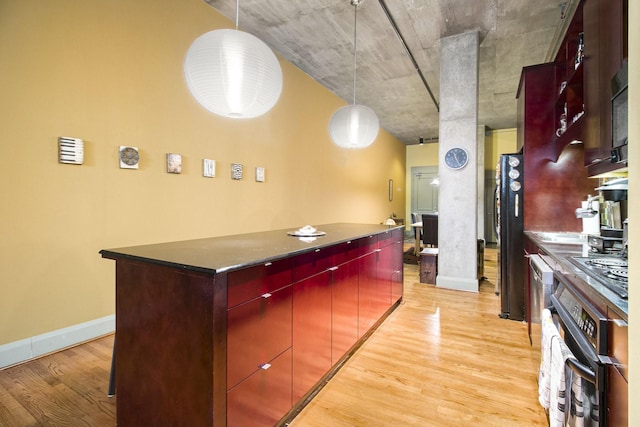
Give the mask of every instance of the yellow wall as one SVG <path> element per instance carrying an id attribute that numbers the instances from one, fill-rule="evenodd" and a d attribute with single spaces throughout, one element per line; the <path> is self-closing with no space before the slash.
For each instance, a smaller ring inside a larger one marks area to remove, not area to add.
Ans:
<path id="1" fill-rule="evenodd" d="M 358 151 L 341 150 L 331 143 L 328 133 L 329 118 L 344 102 L 290 64 L 282 61 L 284 86 L 281 99 L 273 110 L 261 118 L 241 122 L 217 117 L 201 108 L 186 90 L 182 67 L 187 49 L 196 37 L 215 28 L 234 26 L 201 0 L 109 1 L 62 0 L 39 1 L 0 1 L 0 105 L 3 163 L 0 173 L 0 230 L 0 345 L 113 314 L 114 310 L 114 262 L 99 258 L 99 249 L 333 222 L 381 223 L 392 211 L 401 212 L 404 206 L 405 146 L 382 130 L 372 147 Z M 85 165 L 65 165 L 57 163 L 57 136 L 83 137 L 85 144 Z M 139 171 L 118 168 L 119 145 L 139 146 L 141 156 Z M 165 155 L 170 152 L 183 154 L 183 173 L 179 175 L 165 173 Z M 217 160 L 217 178 L 202 178 L 202 158 Z M 241 181 L 230 180 L 230 163 L 243 163 L 246 177 Z M 266 183 L 254 182 L 254 167 L 266 167 Z M 396 189 L 393 202 L 388 201 L 388 180 L 393 178 Z"/>
<path id="2" fill-rule="evenodd" d="M 507 153 L 513 153 L 517 151 L 517 128 L 509 128 L 511 129 L 492 130 L 486 138 L 485 143 L 485 170 L 495 170 L 497 164 L 499 160 L 499 155 Z"/>

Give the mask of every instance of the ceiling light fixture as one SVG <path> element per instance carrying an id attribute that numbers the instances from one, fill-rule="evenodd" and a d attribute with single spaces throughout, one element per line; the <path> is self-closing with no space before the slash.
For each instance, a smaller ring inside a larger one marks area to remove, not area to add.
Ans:
<path id="1" fill-rule="evenodd" d="M 340 147 L 345 148 L 364 148 L 370 146 L 376 138 L 379 130 L 379 121 L 374 111 L 370 108 L 366 106 L 356 104 L 356 76 L 357 28 L 357 11 L 358 5 L 364 0 L 350 0 L 351 5 L 354 6 L 354 59 L 353 82 L 353 104 L 341 108 L 336 111 L 331 118 L 329 126 L 330 135 L 334 143 Z"/>
<path id="2" fill-rule="evenodd" d="M 192 95 L 204 108 L 217 115 L 232 118 L 253 118 L 263 115 L 273 107 L 279 98 L 282 90 L 282 71 L 276 56 L 266 44 L 253 35 L 238 30 L 239 0 L 236 3 L 236 28 L 215 30 L 204 34 L 196 39 L 189 48 L 184 63 L 184 72 L 187 85 Z"/>

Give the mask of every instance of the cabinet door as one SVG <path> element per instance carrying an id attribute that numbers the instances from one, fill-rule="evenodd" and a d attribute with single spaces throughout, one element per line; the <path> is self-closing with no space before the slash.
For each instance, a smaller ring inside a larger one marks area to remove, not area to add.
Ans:
<path id="1" fill-rule="evenodd" d="M 378 253 L 377 279 L 376 288 L 376 310 L 377 316 L 376 320 L 380 318 L 392 304 L 392 279 L 394 270 L 393 245 L 382 247 Z"/>
<path id="2" fill-rule="evenodd" d="M 227 344 L 227 389 L 231 388 L 240 381 L 258 370 L 261 365 L 267 362 L 291 346 L 292 310 L 292 286 L 290 285 L 284 288 L 257 298 L 228 310 L 227 315 L 228 321 Z"/>
<path id="3" fill-rule="evenodd" d="M 317 381 L 331 368 L 331 302 L 330 271 L 323 272 L 293 284 L 293 304 L 293 401 L 296 402 L 317 383 Z"/>
<path id="4" fill-rule="evenodd" d="M 227 426 L 232 427 L 243 426 L 262 427 L 271 427 L 287 413 L 292 406 L 291 395 L 291 348 L 283 353 L 232 389 L 227 392 Z"/>
<path id="5" fill-rule="evenodd" d="M 376 300 L 378 276 L 378 256 L 377 251 L 366 255 L 359 259 L 359 284 L 358 291 L 359 299 L 358 303 L 359 331 L 359 337 L 363 336 L 374 324 L 378 318 L 377 314 L 378 310 L 376 306 Z"/>
<path id="6" fill-rule="evenodd" d="M 391 305 L 395 304 L 399 300 L 403 297 L 403 240 L 397 240 L 391 247 Z"/>
<path id="7" fill-rule="evenodd" d="M 628 395 L 628 383 L 619 371 L 614 366 L 607 366 L 607 381 L 608 385 L 607 402 L 607 409 L 606 413 L 607 425 L 612 426 L 628 426 L 628 406 L 629 402 Z"/>
<path id="8" fill-rule="evenodd" d="M 331 294 L 332 302 L 332 325 L 331 332 L 332 336 L 331 345 L 332 365 L 338 362 L 356 342 L 358 338 L 358 260 L 354 260 L 340 265 L 333 271 L 332 278 L 332 290 Z"/>

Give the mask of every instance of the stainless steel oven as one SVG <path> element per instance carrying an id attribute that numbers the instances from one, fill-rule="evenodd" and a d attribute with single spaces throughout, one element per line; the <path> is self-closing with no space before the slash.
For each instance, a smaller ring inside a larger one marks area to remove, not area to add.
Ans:
<path id="1" fill-rule="evenodd" d="M 582 380 L 581 394 L 577 395 L 571 387 L 567 387 L 567 393 L 566 402 L 571 402 L 571 409 L 564 411 L 568 426 L 606 426 L 606 398 L 607 384 L 606 377 L 607 345 L 607 315 L 595 307 L 560 273 L 554 273 L 555 291 L 551 296 L 551 309 L 554 321 L 564 342 L 574 356 L 566 359 L 566 367 L 570 377 L 579 376 Z"/>

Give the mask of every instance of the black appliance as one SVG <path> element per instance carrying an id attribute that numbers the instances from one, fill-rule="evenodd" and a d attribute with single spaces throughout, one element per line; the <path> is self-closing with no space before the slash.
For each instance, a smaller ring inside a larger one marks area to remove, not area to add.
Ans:
<path id="1" fill-rule="evenodd" d="M 521 321 L 525 319 L 525 280 L 524 275 L 525 269 L 523 231 L 523 193 L 524 189 L 523 178 L 523 154 L 502 154 L 499 161 L 496 176 L 496 233 L 498 242 L 499 254 L 498 260 L 499 264 L 498 284 L 496 288 L 501 298 L 501 318 Z"/>
<path id="2" fill-rule="evenodd" d="M 612 142 L 611 161 L 614 163 L 628 163 L 628 65 L 626 59 L 621 68 L 616 74 L 611 82 L 612 97 L 611 101 L 612 111 Z"/>
<path id="3" fill-rule="evenodd" d="M 563 274 L 555 273 L 554 278 L 556 289 L 551 299 L 554 322 L 560 331 L 560 335 L 574 357 L 566 359 L 566 366 L 571 370 L 571 375 L 582 378 L 581 396 L 574 396 L 573 388 L 568 388 L 565 402 L 571 402 L 571 407 L 566 409 L 566 426 L 606 426 L 606 404 L 607 382 L 606 370 L 608 361 L 607 334 L 607 316 L 592 304 L 564 278 Z M 577 417 L 575 402 L 581 402 L 583 419 Z"/>

